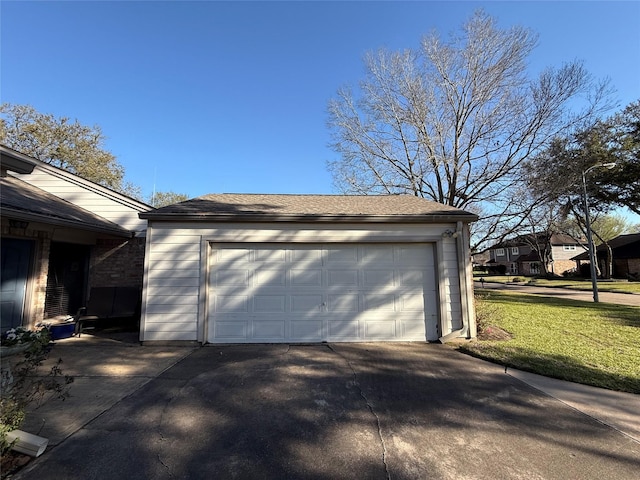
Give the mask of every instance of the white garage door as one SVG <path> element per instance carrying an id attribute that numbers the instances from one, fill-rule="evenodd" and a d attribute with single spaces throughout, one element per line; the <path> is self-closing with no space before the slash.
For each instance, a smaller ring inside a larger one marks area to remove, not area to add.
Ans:
<path id="1" fill-rule="evenodd" d="M 431 321 L 430 330 L 435 329 L 437 318 L 434 257 L 432 244 L 312 245 L 275 244 L 271 245 L 212 245 L 208 297 L 208 341 L 212 343 L 250 343 L 426 340 L 427 324 Z"/>

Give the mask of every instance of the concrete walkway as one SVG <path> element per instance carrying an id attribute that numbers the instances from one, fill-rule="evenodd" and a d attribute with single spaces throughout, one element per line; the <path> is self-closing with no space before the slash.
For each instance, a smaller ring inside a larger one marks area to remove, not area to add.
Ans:
<path id="1" fill-rule="evenodd" d="M 515 284 L 506 284 L 494 282 L 484 282 L 474 281 L 475 289 L 500 290 L 512 291 L 525 294 L 553 297 L 584 301 L 593 302 L 593 294 L 591 290 L 587 291 L 575 290 L 563 288 L 549 287 L 543 287 Z M 605 292 L 599 291 L 599 301 L 603 303 L 609 303 L 621 305 L 640 306 L 640 294 L 632 294 Z"/>
<path id="2" fill-rule="evenodd" d="M 619 431 L 640 443 L 640 396 L 634 394 L 609 390 L 555 379 L 513 369 L 508 369 L 506 373 L 575 409 Z"/>
<path id="3" fill-rule="evenodd" d="M 133 394 L 149 382 L 190 354 L 198 347 L 142 347 L 137 341 L 137 333 L 130 332 L 104 336 L 84 335 L 56 341 L 48 360 L 43 364 L 43 371 L 47 372 L 60 358 L 62 373 L 74 378 L 69 390 L 69 396 L 63 400 L 47 397 L 29 412 L 20 430 L 48 438 L 50 447 L 58 445 L 123 399 Z"/>

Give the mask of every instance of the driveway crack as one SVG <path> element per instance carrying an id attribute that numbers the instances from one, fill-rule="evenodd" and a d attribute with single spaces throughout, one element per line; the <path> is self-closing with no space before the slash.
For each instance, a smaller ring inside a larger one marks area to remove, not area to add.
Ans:
<path id="1" fill-rule="evenodd" d="M 357 373 L 351 362 L 343 355 L 335 350 L 331 345 L 327 343 L 327 347 L 334 353 L 343 359 L 347 364 L 352 372 L 354 385 L 356 386 L 368 409 L 376 420 L 377 430 L 382 449 L 382 460 L 385 470 L 387 480 L 392 480 L 387 462 L 387 452 L 386 445 L 382 431 L 381 423 L 379 415 L 376 412 L 373 406 L 367 397 L 358 380 Z"/>

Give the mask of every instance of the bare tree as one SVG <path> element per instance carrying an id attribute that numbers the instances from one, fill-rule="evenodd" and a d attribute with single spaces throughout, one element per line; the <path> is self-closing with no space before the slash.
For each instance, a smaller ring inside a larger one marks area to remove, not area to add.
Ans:
<path id="1" fill-rule="evenodd" d="M 506 227 L 522 221 L 522 211 L 513 204 L 512 197 L 522 177 L 521 167 L 524 161 L 542 148 L 554 137 L 581 125 L 604 108 L 608 92 L 606 83 L 595 83 L 580 62 L 571 62 L 557 69 L 547 68 L 533 81 L 527 75 L 527 59 L 537 43 L 537 36 L 521 26 L 501 31 L 493 18 L 479 10 L 463 27 L 461 34 L 444 43 L 436 33 L 424 37 L 420 49 L 397 52 L 380 51 L 366 56 L 366 76 L 356 92 L 344 87 L 329 104 L 329 124 L 334 140 L 332 147 L 341 157 L 329 164 L 336 185 L 345 192 L 367 194 L 412 194 L 481 214 L 482 232 L 476 228 L 475 244 L 504 235 Z M 572 113 L 568 106 L 584 94 L 580 109 Z"/>

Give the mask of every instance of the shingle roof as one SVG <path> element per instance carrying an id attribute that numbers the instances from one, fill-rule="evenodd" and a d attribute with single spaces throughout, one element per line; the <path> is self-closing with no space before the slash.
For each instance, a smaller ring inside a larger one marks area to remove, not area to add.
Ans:
<path id="1" fill-rule="evenodd" d="M 14 177 L 8 176 L 0 178 L 0 206 L 2 215 L 18 219 L 71 227 L 85 230 L 94 231 L 125 237 L 131 237 L 134 233 L 116 224 L 62 199 Z"/>
<path id="2" fill-rule="evenodd" d="M 545 242 L 547 238 L 547 234 L 541 233 L 537 237 L 533 234 L 524 234 L 495 244 L 489 247 L 489 249 L 504 248 L 515 246 L 526 246 L 536 242 Z M 567 234 L 557 233 L 552 233 L 549 239 L 550 244 L 555 246 L 580 244 L 581 242 L 577 239 Z"/>
<path id="3" fill-rule="evenodd" d="M 392 222 L 396 221 L 427 222 L 460 220 L 465 221 L 475 221 L 478 217 L 471 213 L 414 196 L 404 195 L 371 196 L 335 195 L 239 194 L 210 194 L 193 199 L 140 214 L 140 218 L 155 220 L 226 221 L 232 220 L 243 221 L 302 221 L 306 220 L 327 221 L 377 221 Z"/>
<path id="4" fill-rule="evenodd" d="M 617 236 L 608 242 L 613 251 L 613 257 L 617 259 L 625 259 L 640 258 L 640 233 Z M 580 254 L 572 258 L 572 260 L 589 260 L 589 251 Z M 607 248 L 605 244 L 601 244 L 597 246 L 596 250 L 599 254 L 607 251 Z"/>

